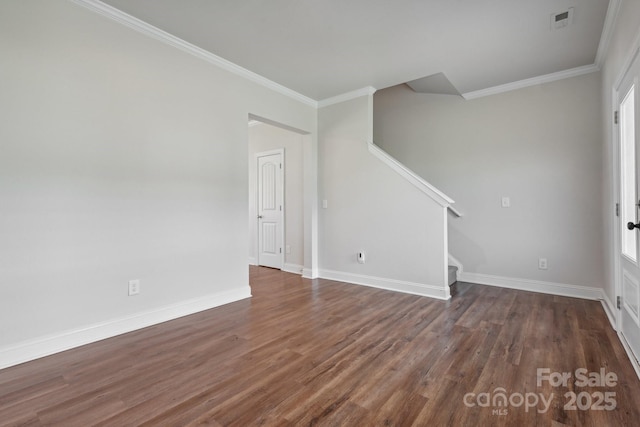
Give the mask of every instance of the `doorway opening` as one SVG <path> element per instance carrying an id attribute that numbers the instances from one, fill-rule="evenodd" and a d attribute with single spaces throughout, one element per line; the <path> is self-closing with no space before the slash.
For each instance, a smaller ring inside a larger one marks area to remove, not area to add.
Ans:
<path id="1" fill-rule="evenodd" d="M 298 274 L 303 274 L 305 259 L 304 152 L 305 135 L 252 117 L 249 121 L 249 147 L 248 151 L 249 175 L 249 264 L 271 267 Z"/>

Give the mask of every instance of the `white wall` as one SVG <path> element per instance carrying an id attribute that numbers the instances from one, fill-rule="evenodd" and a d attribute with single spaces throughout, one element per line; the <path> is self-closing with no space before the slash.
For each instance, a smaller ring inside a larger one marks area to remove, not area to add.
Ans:
<path id="1" fill-rule="evenodd" d="M 448 297 L 448 288 L 445 283 L 446 243 L 446 209 L 438 205 L 367 151 L 367 143 L 371 136 L 371 95 L 319 109 L 318 123 L 319 165 L 319 199 L 327 201 L 327 208 L 319 211 L 320 246 L 319 251 L 320 276 L 324 277 L 372 285 L 444 298 Z M 366 264 L 358 264 L 356 255 L 360 250 L 366 253 Z"/>
<path id="2" fill-rule="evenodd" d="M 37 353 L 41 341 L 121 319 L 120 330 L 137 325 L 139 317 L 178 304 L 199 301 L 201 307 L 249 295 L 247 262 L 248 222 L 248 139 L 247 118 L 250 113 L 314 133 L 317 119 L 316 109 L 241 78 L 66 0 L 0 1 L 0 205 L 0 365 Z M 141 279 L 141 295 L 127 297 L 127 280 Z M 31 350 L 19 353 L 26 342 Z"/>
<path id="3" fill-rule="evenodd" d="M 249 258 L 254 264 L 257 259 L 257 198 L 256 194 L 257 178 L 255 165 L 257 153 L 284 148 L 284 165 L 285 187 L 284 195 L 285 215 L 285 245 L 290 247 L 290 253 L 285 253 L 284 258 L 285 265 L 283 270 L 300 273 L 304 264 L 303 191 L 303 156 L 304 136 L 299 134 L 264 123 L 260 123 L 249 127 L 249 239 Z"/>
<path id="4" fill-rule="evenodd" d="M 374 106 L 374 139 L 376 143 L 456 201 L 455 207 L 465 215 L 461 218 L 451 218 L 449 222 L 449 250 L 464 266 L 466 272 L 498 277 L 600 288 L 604 282 L 602 249 L 601 136 L 599 74 L 595 73 L 497 95 L 466 101 L 459 97 L 416 93 L 404 85 L 376 92 Z M 549 270 L 538 270 L 539 257 L 548 258 Z M 511 197 L 511 208 L 501 208 L 501 196 Z"/>
<path id="5" fill-rule="evenodd" d="M 612 104 L 612 92 L 618 80 L 625 71 L 625 64 L 631 59 L 632 49 L 637 49 L 640 35 L 640 2 L 632 0 L 621 0 L 614 31 L 607 52 L 602 69 L 602 111 L 601 111 L 603 149 L 602 166 L 604 170 L 603 177 L 603 191 L 605 195 L 603 206 L 603 213 L 606 223 L 603 229 L 602 238 L 605 248 L 606 259 L 605 292 L 611 305 L 615 301 L 614 264 L 614 233 L 619 231 L 615 228 L 619 225 L 613 209 L 615 203 L 619 201 L 619 197 L 614 188 L 614 170 L 613 165 L 617 158 L 616 150 L 617 142 L 614 137 L 612 126 L 612 119 L 615 108 Z"/>

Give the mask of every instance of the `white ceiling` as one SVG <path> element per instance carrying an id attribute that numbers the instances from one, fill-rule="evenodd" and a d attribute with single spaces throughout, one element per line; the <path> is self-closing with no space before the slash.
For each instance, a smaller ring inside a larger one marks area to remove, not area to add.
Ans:
<path id="1" fill-rule="evenodd" d="M 321 100 L 368 86 L 380 89 L 440 73 L 444 74 L 460 93 L 472 92 L 540 76 L 594 64 L 610 0 L 102 0 L 108 4 L 186 41 L 312 99 Z M 562 30 L 551 31 L 551 14 L 565 12 L 570 7 L 574 8 L 574 24 Z"/>

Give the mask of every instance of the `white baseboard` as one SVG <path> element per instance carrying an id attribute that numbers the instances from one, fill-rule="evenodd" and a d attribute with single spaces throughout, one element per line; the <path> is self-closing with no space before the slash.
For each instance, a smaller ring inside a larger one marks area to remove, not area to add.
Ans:
<path id="1" fill-rule="evenodd" d="M 640 380 L 640 364 L 633 353 L 626 340 L 620 331 L 618 331 L 615 313 L 616 311 L 615 307 L 604 291 L 602 291 L 602 297 L 601 302 L 605 312 L 610 322 L 613 329 L 617 332 L 618 338 L 622 345 L 634 369 L 637 376 Z"/>
<path id="2" fill-rule="evenodd" d="M 618 332 L 618 337 L 636 373 L 639 379 L 640 379 L 640 365 L 639 363 L 621 332 Z"/>
<path id="3" fill-rule="evenodd" d="M 640 365 L 638 361 L 633 353 L 626 340 L 620 331 L 618 331 L 615 313 L 616 311 L 615 307 L 604 291 L 602 291 L 602 297 L 601 302 L 605 312 L 610 322 L 613 329 L 617 332 L 618 338 L 622 345 L 634 369 L 637 376 L 640 380 Z"/>
<path id="4" fill-rule="evenodd" d="M 301 265 L 290 263 L 284 263 L 282 270 L 283 271 L 296 274 L 300 274 L 301 275 L 304 269 L 305 268 Z"/>
<path id="5" fill-rule="evenodd" d="M 317 269 L 315 269 L 303 268 L 302 273 L 302 277 L 308 279 L 315 279 L 319 277 L 319 273 Z"/>
<path id="6" fill-rule="evenodd" d="M 458 281 L 467 282 L 533 292 L 586 299 L 591 300 L 602 300 L 602 289 L 582 286 L 524 279 L 489 275 L 476 273 L 463 272 L 458 275 Z"/>
<path id="7" fill-rule="evenodd" d="M 325 279 L 378 288 L 388 290 L 445 300 L 451 299 L 447 288 L 424 284 L 376 277 L 350 273 L 328 270 L 320 270 L 320 277 Z"/>
<path id="8" fill-rule="evenodd" d="M 304 269 L 302 265 L 295 264 L 291 263 L 284 263 L 282 268 L 281 270 L 286 272 L 298 274 L 302 274 Z M 256 258 L 250 257 L 249 260 L 249 265 L 256 266 L 258 265 L 257 260 Z"/>
<path id="9" fill-rule="evenodd" d="M 0 349 L 0 369 L 5 368 L 108 338 L 202 311 L 247 298 L 251 297 L 251 288 L 247 286 L 240 289 L 220 292 L 215 294 L 170 305 L 124 317 L 79 328 L 26 341 Z"/>
<path id="10" fill-rule="evenodd" d="M 614 305 L 608 297 L 604 290 L 601 290 L 601 303 L 613 329 L 617 331 L 616 310 Z"/>

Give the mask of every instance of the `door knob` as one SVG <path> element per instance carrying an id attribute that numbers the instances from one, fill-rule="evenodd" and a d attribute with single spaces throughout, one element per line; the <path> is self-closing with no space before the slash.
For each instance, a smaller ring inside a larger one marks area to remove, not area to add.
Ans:
<path id="1" fill-rule="evenodd" d="M 630 230 L 634 230 L 634 228 L 640 228 L 640 223 L 636 224 L 635 224 L 632 222 L 628 222 L 627 224 L 627 228 Z"/>
<path id="2" fill-rule="evenodd" d="M 257 215 L 259 216 L 256 218 L 261 219 L 264 217 L 262 215 Z"/>

